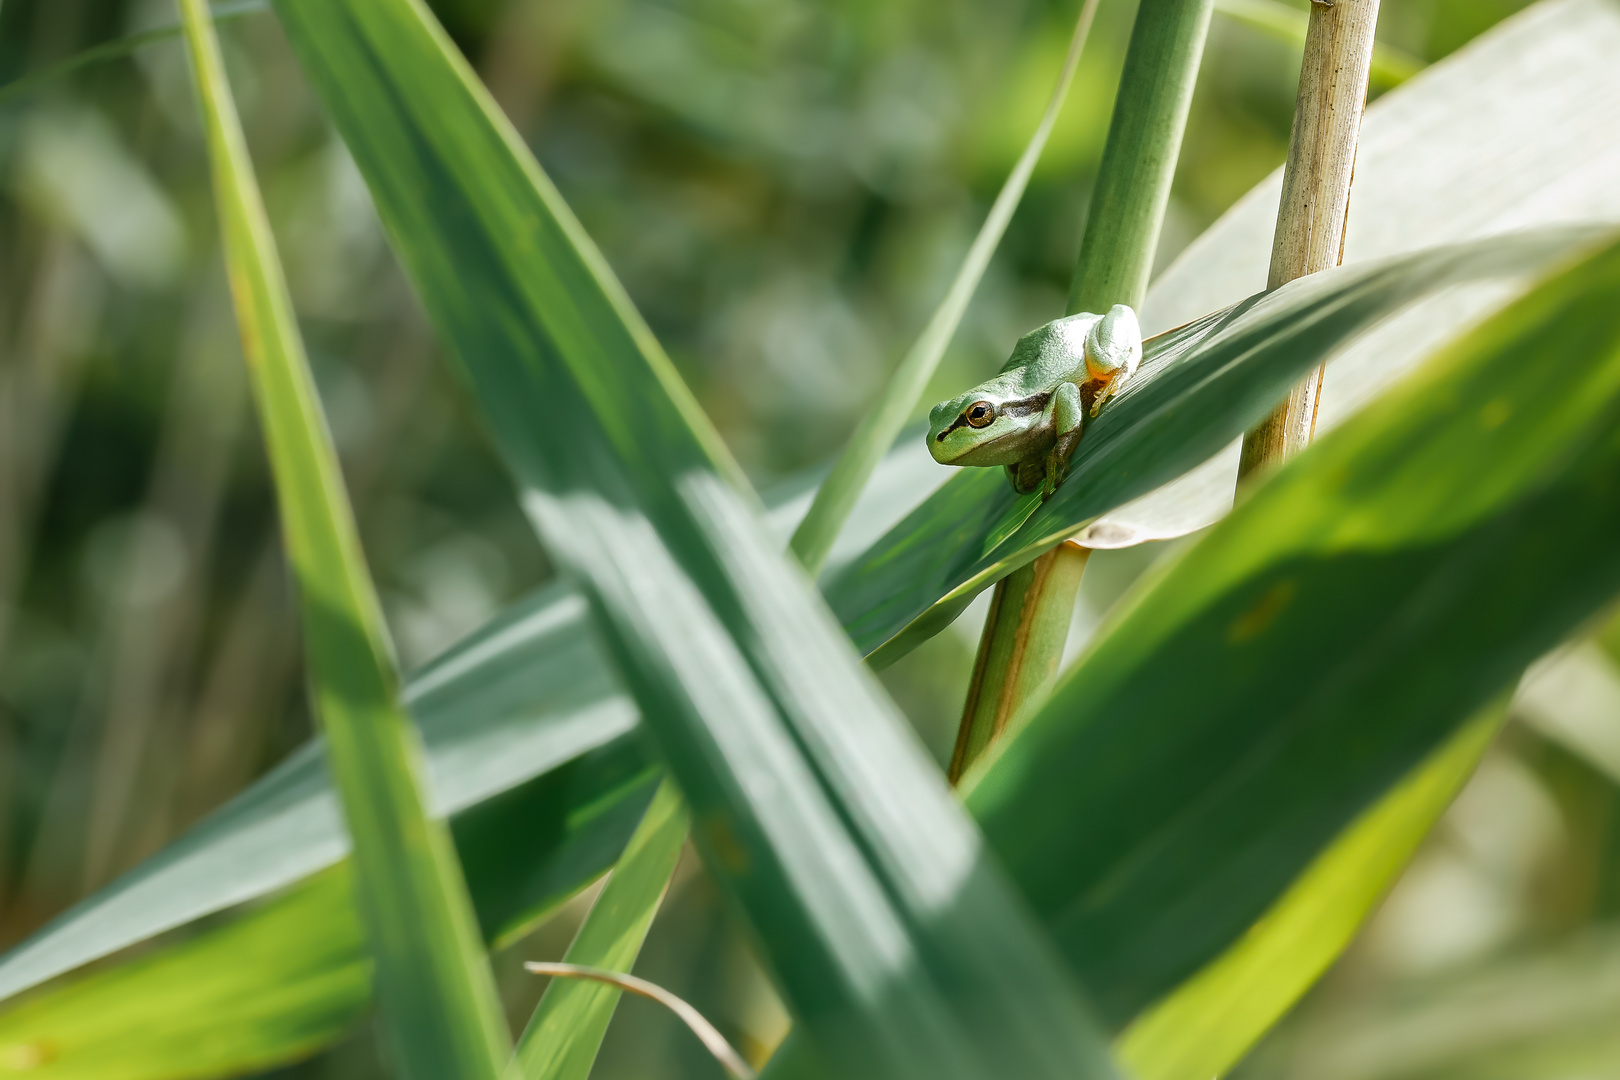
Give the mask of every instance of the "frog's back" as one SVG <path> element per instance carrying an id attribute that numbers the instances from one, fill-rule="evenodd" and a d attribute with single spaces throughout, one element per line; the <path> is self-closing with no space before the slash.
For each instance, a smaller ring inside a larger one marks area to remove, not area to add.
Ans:
<path id="1" fill-rule="evenodd" d="M 1072 377 L 1084 364 L 1084 347 L 1087 334 L 1099 316 L 1089 313 L 1080 313 L 1050 322 L 1020 338 L 1002 370 L 1003 376 L 1012 375 L 1022 369 L 1023 377 L 1019 381 L 1028 383 L 1031 389 L 1043 386 L 1049 387 L 1061 379 Z"/>

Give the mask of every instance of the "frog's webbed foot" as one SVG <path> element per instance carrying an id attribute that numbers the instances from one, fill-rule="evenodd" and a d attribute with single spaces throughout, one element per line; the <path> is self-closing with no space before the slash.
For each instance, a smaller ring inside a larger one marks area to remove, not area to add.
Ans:
<path id="1" fill-rule="evenodd" d="M 1127 380 L 1127 375 L 1120 373 L 1103 383 L 1094 396 L 1089 414 L 1093 418 L 1097 417 L 1102 406 Z"/>
<path id="2" fill-rule="evenodd" d="M 1053 415 L 1054 442 L 1046 457 L 1043 491 L 1048 498 L 1066 476 L 1070 460 L 1083 432 L 1084 410 L 1078 386 L 1074 382 L 1064 381 L 1059 383 L 1054 392 L 1052 405 Z"/>
<path id="3" fill-rule="evenodd" d="M 1023 495 L 1042 487 L 1046 471 L 1044 459 L 1034 458 L 1025 460 L 1014 465 L 1004 466 L 1013 488 L 1018 494 Z"/>

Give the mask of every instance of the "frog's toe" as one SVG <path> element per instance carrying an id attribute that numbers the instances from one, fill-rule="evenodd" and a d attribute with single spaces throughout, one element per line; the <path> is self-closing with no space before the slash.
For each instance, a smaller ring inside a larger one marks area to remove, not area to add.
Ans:
<path id="1" fill-rule="evenodd" d="M 1122 373 L 1109 380 L 1096 394 L 1089 411 L 1089 415 L 1093 418 L 1097 417 L 1103 405 L 1116 393 L 1126 380 L 1126 376 Z"/>
<path id="2" fill-rule="evenodd" d="M 1066 476 L 1068 465 L 1068 456 L 1057 451 L 1048 455 L 1043 472 L 1042 485 L 1044 495 L 1048 497 L 1054 493 Z"/>

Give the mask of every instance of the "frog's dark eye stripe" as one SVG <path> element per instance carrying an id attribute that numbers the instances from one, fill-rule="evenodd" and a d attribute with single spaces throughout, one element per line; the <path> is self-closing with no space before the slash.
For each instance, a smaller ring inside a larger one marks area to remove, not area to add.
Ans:
<path id="1" fill-rule="evenodd" d="M 1050 393 L 1043 392 L 1026 398 L 1010 400 L 1003 403 L 997 411 L 997 415 L 1012 418 L 1020 418 L 1044 410 L 1050 398 Z"/>
<path id="2" fill-rule="evenodd" d="M 1006 401 L 999 407 L 988 401 L 975 402 L 958 414 L 949 427 L 937 434 L 936 441 L 943 442 L 952 433 L 964 426 L 979 428 L 986 427 L 998 417 L 1020 418 L 1043 410 L 1051 396 L 1049 392 L 1043 392 L 1025 398 Z"/>

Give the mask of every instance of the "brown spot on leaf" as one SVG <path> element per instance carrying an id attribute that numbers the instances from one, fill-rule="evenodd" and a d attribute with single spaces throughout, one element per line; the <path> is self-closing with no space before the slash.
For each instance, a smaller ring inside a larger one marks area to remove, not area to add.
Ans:
<path id="1" fill-rule="evenodd" d="M 1228 643 L 1234 645 L 1245 643 L 1261 634 L 1290 604 L 1297 592 L 1297 583 L 1290 578 L 1273 584 L 1255 604 L 1231 623 L 1227 630 L 1226 637 Z"/>
<path id="2" fill-rule="evenodd" d="M 718 815 L 707 815 L 703 820 L 701 828 L 708 842 L 709 848 L 727 870 L 738 875 L 747 873 L 751 865 L 747 850 L 736 835 L 727 819 Z"/>
<path id="3" fill-rule="evenodd" d="M 58 1055 L 56 1048 L 51 1042 L 44 1040 L 37 1040 L 32 1042 L 0 1045 L 0 1069 L 10 1072 L 28 1072 L 42 1067 L 53 1061 Z"/>

